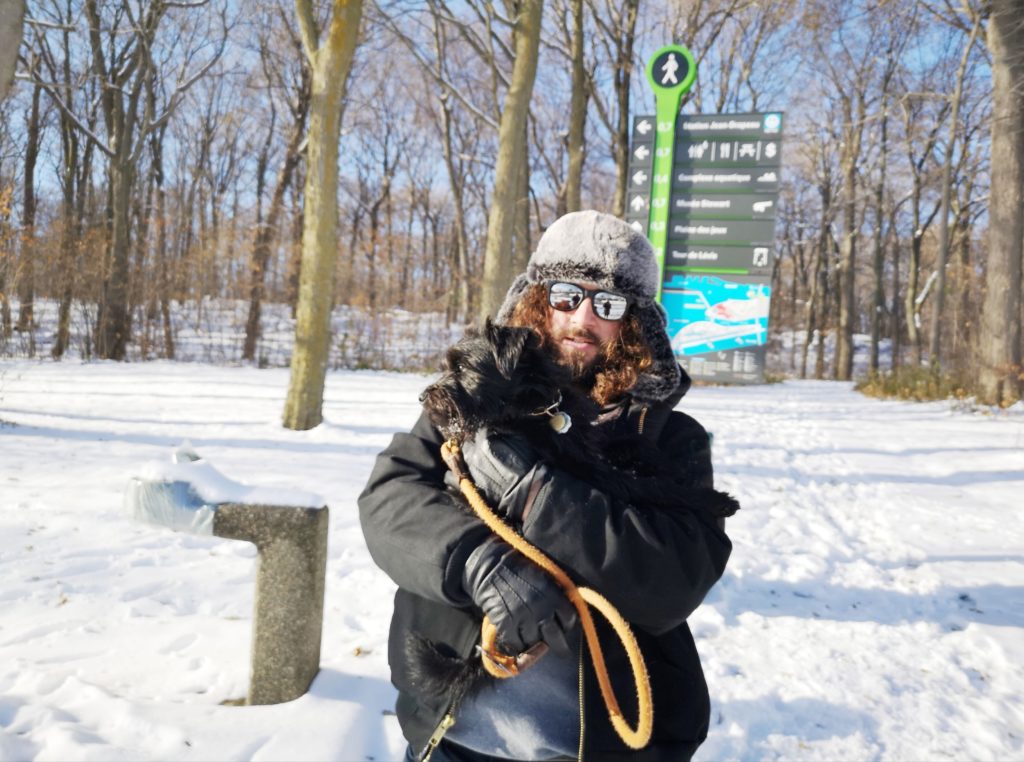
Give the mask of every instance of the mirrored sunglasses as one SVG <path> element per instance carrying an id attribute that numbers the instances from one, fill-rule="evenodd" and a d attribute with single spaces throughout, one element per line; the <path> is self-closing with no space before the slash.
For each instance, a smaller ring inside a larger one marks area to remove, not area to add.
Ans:
<path id="1" fill-rule="evenodd" d="M 593 312 L 600 318 L 609 321 L 617 321 L 623 318 L 631 301 L 628 297 L 617 293 L 603 290 L 596 290 L 586 289 L 574 283 L 557 281 L 547 283 L 548 303 L 554 309 L 566 312 L 574 311 L 589 297 L 592 301 Z"/>

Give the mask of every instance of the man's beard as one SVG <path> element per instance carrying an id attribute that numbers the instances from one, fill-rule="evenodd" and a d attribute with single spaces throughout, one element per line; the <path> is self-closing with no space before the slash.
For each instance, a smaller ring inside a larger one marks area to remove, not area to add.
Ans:
<path id="1" fill-rule="evenodd" d="M 564 329 L 555 331 L 548 331 L 548 336 L 556 361 L 570 370 L 574 384 L 583 389 L 588 390 L 592 388 L 599 372 L 605 368 L 608 357 L 609 345 L 600 341 L 596 335 L 585 329 L 579 329 L 573 330 Z M 562 343 L 564 339 L 575 339 L 587 341 L 597 346 L 598 352 L 593 358 L 589 358 L 584 352 L 565 348 Z"/>

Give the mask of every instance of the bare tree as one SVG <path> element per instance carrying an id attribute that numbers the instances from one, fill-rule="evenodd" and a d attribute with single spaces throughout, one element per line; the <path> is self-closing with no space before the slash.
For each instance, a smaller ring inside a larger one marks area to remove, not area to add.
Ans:
<path id="1" fill-rule="evenodd" d="M 879 372 L 879 347 L 882 319 L 885 306 L 884 272 L 885 266 L 885 204 L 888 176 L 890 104 L 892 99 L 892 91 L 903 54 L 914 20 L 913 15 L 909 18 L 891 18 L 893 28 L 887 39 L 886 51 L 878 84 L 880 103 L 878 112 L 874 117 L 877 124 L 877 138 L 878 174 L 874 192 L 874 227 L 872 245 L 872 263 L 873 285 L 869 309 L 870 335 L 869 370 L 873 373 Z"/>
<path id="2" fill-rule="evenodd" d="M 958 134 L 961 130 L 960 115 L 965 81 L 974 46 L 982 26 L 983 18 L 980 8 L 972 8 L 966 1 L 964 6 L 970 20 L 970 31 L 964 46 L 956 76 L 954 90 L 950 96 L 951 106 L 951 116 L 949 122 L 949 136 L 947 142 L 941 182 L 941 207 L 939 213 L 939 239 L 936 269 L 935 298 L 931 316 L 929 336 L 929 362 L 934 367 L 938 365 L 946 283 L 946 268 L 949 252 L 949 218 L 954 158 Z"/>
<path id="3" fill-rule="evenodd" d="M 841 135 L 839 161 L 842 183 L 842 217 L 843 231 L 839 269 L 839 322 L 835 354 L 836 378 L 848 381 L 852 376 L 854 347 L 853 338 L 856 309 L 855 268 L 859 234 L 857 222 L 859 175 L 866 121 L 875 95 L 874 88 L 875 51 L 881 35 L 891 29 L 892 18 L 878 24 L 854 26 L 848 15 L 858 13 L 860 8 L 842 3 L 819 2 L 809 5 L 805 22 L 812 36 L 815 54 L 831 87 L 829 95 L 838 102 L 841 121 Z"/>
<path id="4" fill-rule="evenodd" d="M 872 248 L 873 252 L 872 263 L 873 284 L 871 301 L 869 371 L 873 373 L 879 373 L 879 347 L 881 335 L 882 314 L 885 307 L 884 268 L 885 262 L 884 232 L 885 228 L 885 204 L 889 146 L 888 134 L 890 93 L 888 86 L 892 76 L 884 76 L 883 81 L 881 111 L 878 128 L 879 132 L 878 145 L 878 174 L 874 192 L 875 214 Z"/>
<path id="5" fill-rule="evenodd" d="M 36 68 L 30 73 L 74 124 L 104 153 L 108 160 L 110 230 L 105 281 L 97 323 L 96 344 L 99 355 L 106 359 L 123 360 L 131 329 L 129 305 L 129 271 L 131 204 L 136 171 L 148 135 L 168 121 L 188 90 L 208 71 L 220 56 L 228 32 L 224 13 L 220 14 L 222 36 L 211 38 L 210 29 L 195 25 L 159 34 L 161 23 L 176 4 L 157 0 L 139 8 L 127 1 L 102 6 L 95 0 L 84 0 L 91 71 L 101 84 L 100 105 L 106 135 L 97 135 L 65 99 L 60 89 L 50 85 Z M 176 82 L 173 90 L 156 111 L 145 96 L 147 84 L 156 69 L 162 79 Z M 212 45 L 213 50 L 204 63 L 196 67 L 194 59 Z M 41 36 L 52 30 L 37 26 L 33 33 Z"/>
<path id="6" fill-rule="evenodd" d="M 47 6 L 36 6 L 34 23 L 48 25 L 59 39 L 59 45 L 51 45 L 51 34 L 34 35 L 32 55 L 39 55 L 40 70 L 52 88 L 58 92 L 65 107 L 57 110 L 61 152 L 58 178 L 62 193 L 57 268 L 55 283 L 59 300 L 57 331 L 50 354 L 57 360 L 63 356 L 71 341 L 70 324 L 72 300 L 79 269 L 76 265 L 83 241 L 86 189 L 92 182 L 92 160 L 95 152 L 93 144 L 77 126 L 72 114 L 77 114 L 89 132 L 95 132 L 99 109 L 95 80 L 87 76 L 88 64 L 83 63 L 81 69 L 77 68 L 73 48 L 76 29 L 74 25 L 77 10 L 73 0 L 67 0 L 62 4 L 56 1 Z M 81 96 L 82 104 L 76 102 Z"/>
<path id="7" fill-rule="evenodd" d="M 900 100 L 903 121 L 906 165 L 910 173 L 911 185 L 908 200 L 910 207 L 910 246 L 904 300 L 904 307 L 907 333 L 911 348 L 913 366 L 919 366 L 922 361 L 921 310 L 933 281 L 926 281 L 925 287 L 920 287 L 922 253 L 926 232 L 939 212 L 940 202 L 932 202 L 930 212 L 925 209 L 928 204 L 926 191 L 933 166 L 936 162 L 935 153 L 940 131 L 948 113 L 949 101 L 941 97 L 937 104 L 933 94 L 927 86 L 923 91 L 905 93 Z M 929 106 L 938 106 L 929 112 Z"/>
<path id="8" fill-rule="evenodd" d="M 472 311 L 472 271 L 467 228 L 465 195 L 466 163 L 463 152 L 457 150 L 455 140 L 458 127 L 454 122 L 455 100 L 447 88 L 441 88 L 438 97 L 440 123 L 439 130 L 442 142 L 442 149 L 452 197 L 455 231 L 455 240 L 452 270 L 458 286 L 452 289 L 448 314 L 461 322 L 468 322 Z M 443 68 L 446 58 L 447 38 L 444 26 L 435 13 L 433 20 L 436 70 L 432 72 L 435 80 L 443 80 L 445 75 Z"/>
<path id="9" fill-rule="evenodd" d="M 585 153 L 584 141 L 589 91 L 589 80 L 584 64 L 584 0 L 569 0 L 569 7 L 572 21 L 570 54 L 571 60 L 571 96 L 566 146 L 568 155 L 568 168 L 565 187 L 565 212 L 571 212 L 581 210 L 581 191 Z"/>
<path id="10" fill-rule="evenodd" d="M 592 12 L 598 34 L 594 38 L 604 53 L 604 57 L 612 66 L 614 108 L 603 95 L 592 74 L 589 90 L 595 106 L 597 116 L 609 131 L 611 152 L 616 169 L 616 183 L 612 206 L 612 215 L 625 216 L 629 158 L 630 102 L 637 33 L 637 22 L 640 0 L 625 0 L 621 2 L 606 0 L 599 6 L 596 0 L 590 0 Z"/>
<path id="11" fill-rule="evenodd" d="M 1024 240 L 1024 91 L 1024 15 L 1017 0 L 991 0 L 986 42 L 992 59 L 993 109 L 991 135 L 991 189 L 989 205 L 989 247 L 979 339 L 980 364 L 978 386 L 979 400 L 989 404 L 1010 404 L 1021 397 L 1021 312 L 1022 260 Z"/>
<path id="12" fill-rule="evenodd" d="M 811 145 L 813 166 L 816 173 L 816 185 L 819 197 L 820 211 L 817 240 L 810 279 L 810 292 L 806 309 L 805 333 L 800 372 L 801 378 L 806 378 L 808 354 L 812 338 L 816 333 L 818 342 L 816 355 L 815 378 L 824 378 L 824 334 L 827 321 L 828 285 L 829 262 L 834 241 L 831 231 L 835 213 L 834 198 L 836 181 L 833 168 L 832 145 L 829 134 L 816 135 Z"/>
<path id="13" fill-rule="evenodd" d="M 526 128 L 530 102 L 536 73 L 540 39 L 543 0 L 519 0 L 515 23 L 515 56 L 510 83 L 506 94 L 499 127 L 499 144 L 494 176 L 494 186 L 489 213 L 480 310 L 481 316 L 492 316 L 497 312 L 513 275 L 512 241 L 517 199 L 522 194 L 516 176 L 526 161 Z"/>
<path id="14" fill-rule="evenodd" d="M 326 35 L 323 39 L 311 0 L 295 0 L 303 48 L 311 70 L 311 101 L 306 163 L 302 252 L 296 322 L 295 346 L 292 357 L 289 388 L 283 415 L 283 426 L 297 430 L 312 429 L 322 421 L 322 407 L 330 338 L 330 316 L 334 289 L 337 252 L 337 193 L 338 143 L 348 75 L 357 44 L 362 12 L 362 0 L 334 0 Z"/>
<path id="15" fill-rule="evenodd" d="M 257 342 L 260 336 L 260 324 L 267 266 L 270 258 L 272 241 L 277 237 L 284 208 L 285 198 L 301 159 L 311 96 L 311 85 L 308 61 L 301 49 L 301 43 L 285 22 L 292 42 L 294 57 L 300 61 L 299 82 L 287 89 L 294 90 L 286 100 L 292 119 L 292 126 L 272 194 L 266 218 L 262 218 L 258 205 L 256 230 L 253 245 L 249 310 L 242 359 L 255 360 Z M 260 41 L 261 64 L 268 83 L 276 82 L 282 89 L 287 87 L 280 69 L 276 70 L 278 63 L 270 54 L 268 37 L 262 35 Z M 275 122 L 273 112 L 264 147 L 259 157 L 257 169 L 257 204 L 261 203 L 266 168 Z M 273 109 L 273 99 L 271 95 L 270 102 Z"/>

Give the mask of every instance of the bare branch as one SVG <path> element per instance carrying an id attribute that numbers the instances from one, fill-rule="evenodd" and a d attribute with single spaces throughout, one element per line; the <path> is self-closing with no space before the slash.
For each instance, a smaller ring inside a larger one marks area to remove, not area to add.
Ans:
<path id="1" fill-rule="evenodd" d="M 77 27 L 73 25 L 61 24 L 55 22 L 45 21 L 29 17 L 24 18 L 25 24 L 35 27 L 47 29 L 51 29 L 67 31 L 75 31 Z"/>
<path id="2" fill-rule="evenodd" d="M 498 122 L 467 99 L 461 89 L 457 87 L 438 72 L 420 51 L 412 40 L 398 28 L 394 21 L 377 6 L 377 10 L 381 12 L 381 16 L 388 27 L 429 74 L 432 79 L 445 90 L 447 94 L 453 97 L 468 110 L 490 127 L 496 130 L 498 129 Z"/>
<path id="3" fill-rule="evenodd" d="M 86 138 L 99 148 L 107 156 L 112 158 L 116 155 L 107 145 L 104 140 L 95 134 L 87 125 L 82 122 L 57 91 L 54 84 L 43 81 L 35 70 L 27 74 L 19 74 L 17 78 L 27 80 L 39 85 L 64 114 Z"/>
<path id="4" fill-rule="evenodd" d="M 313 11 L 311 0 L 296 0 L 296 10 L 303 47 L 311 65 L 315 63 L 315 59 L 319 46 L 319 31 Z"/>

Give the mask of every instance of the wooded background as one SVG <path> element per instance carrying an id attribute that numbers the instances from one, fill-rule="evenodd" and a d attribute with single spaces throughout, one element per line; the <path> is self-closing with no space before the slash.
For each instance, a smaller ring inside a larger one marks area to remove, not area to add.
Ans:
<path id="1" fill-rule="evenodd" d="M 27 4 L 15 84 L 0 105 L 0 355 L 68 354 L 113 359 L 175 358 L 182 307 L 196 315 L 226 301 L 243 305 L 238 360 L 264 362 L 262 327 L 268 307 L 287 303 L 299 317 L 296 357 L 308 349 L 320 386 L 333 341 L 327 327 L 332 305 L 360 311 L 365 344 L 385 341 L 396 310 L 442 315 L 449 324 L 466 324 L 492 312 L 546 226 L 564 212 L 589 207 L 623 215 L 631 116 L 654 111 L 642 66 L 654 49 L 674 41 L 692 49 L 699 75 L 682 108 L 687 113 L 785 111 L 782 186 L 772 281 L 771 327 L 776 371 L 803 377 L 851 379 L 855 334 L 868 336 L 870 372 L 925 366 L 960 377 L 984 402 L 1008 404 L 1021 397 L 1022 247 L 1024 236 L 1024 1 L 914 0 L 871 2 L 836 0 L 560 0 L 383 2 L 92 0 L 32 0 Z M 37 313 L 48 302 L 59 316 L 45 337 Z"/>

